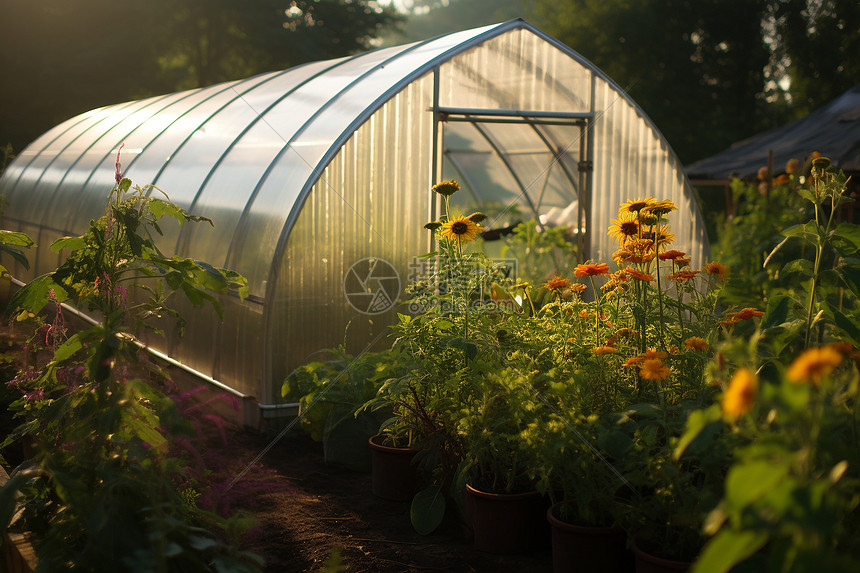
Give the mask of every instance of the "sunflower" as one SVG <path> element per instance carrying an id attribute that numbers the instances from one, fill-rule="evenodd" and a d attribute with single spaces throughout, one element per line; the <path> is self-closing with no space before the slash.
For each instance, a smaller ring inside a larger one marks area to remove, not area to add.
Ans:
<path id="1" fill-rule="evenodd" d="M 448 197 L 452 195 L 460 189 L 458 182 L 455 180 L 447 180 L 436 184 L 432 186 L 432 191 L 446 197 Z"/>
<path id="2" fill-rule="evenodd" d="M 663 363 L 661 359 L 655 358 L 650 359 L 646 359 L 642 361 L 639 374 L 643 378 L 649 380 L 662 380 L 668 378 L 670 371 L 669 367 Z"/>
<path id="3" fill-rule="evenodd" d="M 620 213 L 618 219 L 612 219 L 609 227 L 608 234 L 614 238 L 618 239 L 623 246 L 627 241 L 633 237 L 638 237 L 640 230 L 640 226 L 634 213 Z"/>
<path id="4" fill-rule="evenodd" d="M 441 231 L 442 236 L 452 241 L 458 240 L 460 244 L 466 242 L 473 241 L 477 236 L 477 234 L 481 231 L 482 227 L 471 219 L 467 217 L 458 216 L 454 219 L 446 222 L 442 224 Z"/>
<path id="5" fill-rule="evenodd" d="M 648 198 L 629 200 L 619 207 L 619 216 L 625 213 L 638 214 L 643 209 L 651 204 L 656 200 L 652 197 L 646 197 Z"/>
<path id="6" fill-rule="evenodd" d="M 643 239 L 647 240 L 652 243 L 656 242 L 660 250 L 664 250 L 676 239 L 674 234 L 669 233 L 669 225 L 662 225 L 657 233 L 651 231 L 643 232 L 642 235 Z"/>
<path id="7" fill-rule="evenodd" d="M 757 390 L 758 385 L 758 381 L 755 375 L 749 370 L 745 368 L 737 370 L 730 382 L 723 396 L 722 403 L 722 410 L 730 418 L 735 419 L 747 412 L 752 408 Z"/>
<path id="8" fill-rule="evenodd" d="M 662 200 L 660 201 L 656 201 L 648 205 L 645 209 L 649 212 L 659 217 L 667 214 L 672 211 L 679 209 L 672 201 L 668 200 Z"/>
<path id="9" fill-rule="evenodd" d="M 810 382 L 818 386 L 823 378 L 827 377 L 833 370 L 837 366 L 841 363 L 843 356 L 837 349 L 831 346 L 822 346 L 808 349 L 798 356 L 792 363 L 787 372 L 788 381 L 799 383 Z"/>
<path id="10" fill-rule="evenodd" d="M 687 349 L 698 352 L 705 352 L 709 348 L 709 344 L 704 338 L 692 336 L 683 341 Z"/>
<path id="11" fill-rule="evenodd" d="M 571 284 L 569 280 L 559 276 L 555 276 L 544 284 L 544 287 L 549 290 L 554 291 L 566 288 L 570 286 Z"/>
<path id="12" fill-rule="evenodd" d="M 714 261 L 707 264 L 702 268 L 707 274 L 711 275 L 715 275 L 721 280 L 725 281 L 727 277 L 728 273 L 728 267 L 718 262 Z"/>
<path id="13" fill-rule="evenodd" d="M 574 271 L 575 277 L 590 276 L 599 276 L 609 274 L 608 263 L 600 263 L 598 264 L 578 264 Z"/>

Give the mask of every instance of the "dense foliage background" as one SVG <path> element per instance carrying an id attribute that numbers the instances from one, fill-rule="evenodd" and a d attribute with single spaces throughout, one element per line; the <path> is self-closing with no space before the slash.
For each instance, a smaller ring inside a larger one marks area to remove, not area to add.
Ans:
<path id="1" fill-rule="evenodd" d="M 0 145 L 10 143 L 17 152 L 43 132 L 67 118 L 100 106 L 196 87 L 396 43 L 424 39 L 452 31 L 522 17 L 581 53 L 616 80 L 657 124 L 685 164 L 708 156 L 739 140 L 804 115 L 860 82 L 860 39 L 860 5 L 854 0 L 413 0 L 251 0 L 239 3 L 222 0 L 154 0 L 144 3 L 96 0 L 24 2 L 0 0 Z"/>

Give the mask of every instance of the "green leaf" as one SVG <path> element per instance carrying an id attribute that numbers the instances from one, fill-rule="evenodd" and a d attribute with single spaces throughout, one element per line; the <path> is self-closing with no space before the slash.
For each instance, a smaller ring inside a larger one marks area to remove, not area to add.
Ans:
<path id="1" fill-rule="evenodd" d="M 716 534 L 706 545 L 697 561 L 693 567 L 690 573 L 724 573 L 729 571 L 736 565 L 745 560 L 763 547 L 768 542 L 768 536 L 765 532 L 747 530 L 739 532 L 725 529 Z"/>
<path id="2" fill-rule="evenodd" d="M 847 316 L 838 310 L 834 309 L 832 310 L 836 327 L 841 330 L 843 335 L 847 337 L 850 342 L 855 346 L 860 346 L 860 328 L 855 320 L 854 322 Z"/>
<path id="3" fill-rule="evenodd" d="M 441 523 L 445 513 L 446 505 L 445 499 L 442 493 L 442 488 L 437 485 L 433 485 L 417 493 L 413 499 L 410 509 L 410 518 L 415 531 L 421 535 L 427 535 L 435 530 Z"/>
<path id="4" fill-rule="evenodd" d="M 813 263 L 806 259 L 795 259 L 784 265 L 781 272 L 783 274 L 800 273 L 808 277 L 814 276 Z"/>
<path id="5" fill-rule="evenodd" d="M 69 358 L 83 348 L 83 345 L 79 334 L 75 334 L 68 339 L 61 345 L 56 350 L 54 354 L 53 362 L 59 363 Z"/>
<path id="6" fill-rule="evenodd" d="M 474 359 L 477 354 L 478 350 L 477 346 L 472 342 L 462 337 L 456 337 L 449 340 L 447 346 L 451 348 L 456 348 L 464 351 L 465 354 L 468 359 Z"/>
<path id="7" fill-rule="evenodd" d="M 733 509 L 743 509 L 773 489 L 788 473 L 788 467 L 771 461 L 751 461 L 734 466 L 730 469 L 726 479 L 726 499 Z"/>
<path id="8" fill-rule="evenodd" d="M 174 218 L 182 225 L 186 222 L 187 218 L 186 212 L 178 206 L 170 202 L 155 198 L 150 198 L 149 208 L 153 216 L 156 221 L 166 215 Z"/>
<path id="9" fill-rule="evenodd" d="M 617 460 L 622 458 L 633 449 L 633 441 L 627 434 L 621 431 L 615 430 L 600 435 L 598 442 L 600 449 L 607 453 L 612 458 Z"/>
<path id="10" fill-rule="evenodd" d="M 853 250 L 856 252 L 860 247 L 860 225 L 849 223 L 841 223 L 833 230 L 833 236 L 841 239 L 853 246 Z"/>
<path id="11" fill-rule="evenodd" d="M 12 257 L 26 269 L 29 270 L 29 262 L 25 254 L 17 247 L 0 244 L 0 252 L 5 253 Z M 2 271 L 7 271 L 4 267 Z"/>
<path id="12" fill-rule="evenodd" d="M 53 288 L 55 297 L 58 302 L 62 302 L 68 299 L 66 291 L 58 284 L 53 280 L 53 274 L 45 274 L 29 282 L 16 292 L 11 299 L 7 308 L 7 313 L 10 314 L 20 309 L 26 310 L 35 314 L 39 312 L 50 302 L 49 293 Z"/>
<path id="13" fill-rule="evenodd" d="M 450 321 L 442 319 L 436 322 L 435 325 L 438 330 L 447 330 L 454 326 L 454 324 Z"/>
<path id="14" fill-rule="evenodd" d="M 783 324 L 788 320 L 789 313 L 793 307 L 793 301 L 789 296 L 783 295 L 778 295 L 770 298 L 760 327 L 764 330 Z"/>
<path id="15" fill-rule="evenodd" d="M 860 298 L 860 260 L 852 258 L 845 258 L 840 265 L 836 269 L 843 281 L 853 293 L 856 297 Z"/>
<path id="16" fill-rule="evenodd" d="M 57 253 L 66 248 L 75 251 L 86 247 L 87 245 L 85 238 L 81 236 L 76 237 L 64 237 L 57 239 L 51 244 L 50 248 L 52 251 Z"/>
<path id="17" fill-rule="evenodd" d="M 687 419 L 685 430 L 678 443 L 673 453 L 673 458 L 676 460 L 680 459 L 687 447 L 699 437 L 709 425 L 714 431 L 722 425 L 722 414 L 719 405 L 713 404 L 709 408 L 702 410 L 695 410 L 690 413 Z"/>
<path id="18" fill-rule="evenodd" d="M 35 242 L 25 233 L 6 230 L 0 230 L 0 244 L 7 245 L 13 245 L 28 248 L 36 246 Z"/>

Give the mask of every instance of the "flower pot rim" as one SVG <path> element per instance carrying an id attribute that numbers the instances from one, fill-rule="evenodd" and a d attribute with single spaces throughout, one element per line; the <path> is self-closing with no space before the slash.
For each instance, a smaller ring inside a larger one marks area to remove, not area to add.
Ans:
<path id="1" fill-rule="evenodd" d="M 559 501 L 555 503 L 547 509 L 547 520 L 551 525 L 588 535 L 588 534 L 599 535 L 624 532 L 619 526 L 608 526 L 584 525 L 567 522 L 557 517 L 553 514 L 554 509 L 570 502 Z"/>
<path id="2" fill-rule="evenodd" d="M 638 534 L 630 538 L 630 547 L 632 552 L 638 557 L 651 562 L 682 570 L 691 566 L 692 562 L 673 560 L 649 553 L 640 548 L 637 543 Z"/>
<path id="3" fill-rule="evenodd" d="M 526 499 L 534 497 L 539 497 L 540 493 L 535 489 L 526 492 L 506 493 L 498 493 L 488 492 L 477 489 L 470 484 L 466 482 L 466 490 L 479 497 L 482 497 L 488 499 L 498 499 L 502 498 L 510 500 L 513 499 Z"/>
<path id="4" fill-rule="evenodd" d="M 375 441 L 378 438 L 382 438 L 385 434 L 376 434 L 368 439 L 368 443 L 371 448 L 380 451 L 401 454 L 413 454 L 421 451 L 421 448 L 409 447 L 396 447 L 384 445 Z"/>

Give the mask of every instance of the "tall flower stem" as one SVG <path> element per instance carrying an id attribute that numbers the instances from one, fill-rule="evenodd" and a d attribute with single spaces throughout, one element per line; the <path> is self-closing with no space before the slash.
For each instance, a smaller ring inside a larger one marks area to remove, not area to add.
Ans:
<path id="1" fill-rule="evenodd" d="M 653 246 L 655 257 L 655 261 L 657 285 L 657 291 L 659 310 L 659 334 L 661 347 L 665 350 L 664 323 L 663 301 L 662 294 L 660 266 L 659 251 L 659 240 L 660 220 L 659 218 L 655 229 L 654 225 L 651 226 L 653 241 Z"/>

